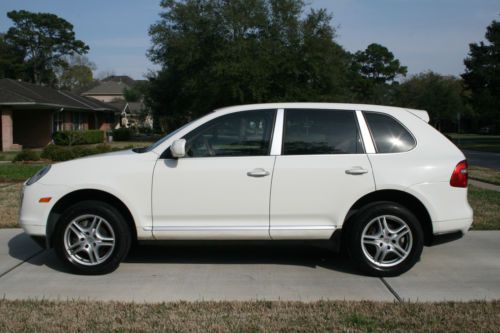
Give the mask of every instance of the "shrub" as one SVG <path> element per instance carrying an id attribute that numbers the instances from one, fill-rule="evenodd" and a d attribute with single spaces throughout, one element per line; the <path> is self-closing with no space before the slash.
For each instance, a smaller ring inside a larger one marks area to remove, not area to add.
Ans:
<path id="1" fill-rule="evenodd" d="M 106 153 L 112 151 L 112 149 L 110 145 L 106 144 L 99 144 L 94 147 L 93 155 L 94 154 Z"/>
<path id="2" fill-rule="evenodd" d="M 36 161 L 40 160 L 40 157 L 38 153 L 34 151 L 30 150 L 24 150 L 18 153 L 17 153 L 13 160 L 16 161 Z"/>
<path id="3" fill-rule="evenodd" d="M 104 132 L 100 130 L 86 130 L 82 131 L 61 131 L 54 133 L 53 138 L 55 145 L 74 145 L 89 144 L 102 143 L 104 138 Z"/>
<path id="4" fill-rule="evenodd" d="M 72 159 L 78 157 L 74 155 L 73 149 L 69 148 L 70 147 L 65 147 L 54 145 L 47 145 L 42 152 L 41 157 L 45 159 L 49 159 L 53 161 L 64 161 Z"/>
<path id="5" fill-rule="evenodd" d="M 49 159 L 53 161 L 64 161 L 72 159 L 81 157 L 109 152 L 113 150 L 111 146 L 106 144 L 100 144 L 93 147 L 79 146 L 67 146 L 49 145 L 45 147 L 41 155 L 42 158 Z"/>
<path id="6" fill-rule="evenodd" d="M 71 150 L 74 157 L 75 158 L 82 157 L 94 154 L 93 149 L 88 147 L 78 146 L 74 146 L 76 147 L 66 148 Z"/>
<path id="7" fill-rule="evenodd" d="M 121 129 L 117 129 L 113 130 L 113 140 L 116 141 L 126 141 L 130 140 L 132 135 L 132 131 L 130 129 L 126 128 L 119 128 Z"/>

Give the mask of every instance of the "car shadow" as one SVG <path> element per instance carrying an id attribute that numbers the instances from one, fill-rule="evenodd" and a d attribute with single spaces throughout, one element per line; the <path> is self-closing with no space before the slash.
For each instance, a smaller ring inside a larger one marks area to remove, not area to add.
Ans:
<path id="1" fill-rule="evenodd" d="M 247 241 L 237 242 L 198 242 L 194 241 L 184 242 L 163 242 L 156 244 L 138 244 L 133 247 L 124 262 L 136 264 L 210 264 L 233 265 L 260 264 L 301 266 L 314 268 L 318 267 L 356 275 L 361 274 L 349 260 L 346 256 L 335 252 L 326 246 L 304 242 L 287 242 L 283 241 L 275 242 L 251 242 Z M 15 236 L 8 242 L 10 256 L 33 265 L 46 266 L 57 271 L 65 273 L 72 273 L 59 260 L 52 249 L 43 251 L 30 237 L 23 233 Z"/>

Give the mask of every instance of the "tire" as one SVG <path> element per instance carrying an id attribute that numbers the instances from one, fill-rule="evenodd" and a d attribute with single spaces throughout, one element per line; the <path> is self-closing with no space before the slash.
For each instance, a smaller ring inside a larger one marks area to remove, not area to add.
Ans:
<path id="1" fill-rule="evenodd" d="M 115 270 L 126 256 L 131 246 L 132 238 L 128 223 L 116 208 L 104 202 L 88 200 L 78 203 L 67 209 L 61 216 L 54 233 L 53 242 L 56 254 L 65 265 L 72 271 L 79 274 L 96 275 L 109 273 Z"/>
<path id="2" fill-rule="evenodd" d="M 413 213 L 403 206 L 392 202 L 377 202 L 366 207 L 359 212 L 347 229 L 347 246 L 350 257 L 362 271 L 369 275 L 382 277 L 397 276 L 411 269 L 420 258 L 424 242 L 424 235 L 421 225 Z"/>

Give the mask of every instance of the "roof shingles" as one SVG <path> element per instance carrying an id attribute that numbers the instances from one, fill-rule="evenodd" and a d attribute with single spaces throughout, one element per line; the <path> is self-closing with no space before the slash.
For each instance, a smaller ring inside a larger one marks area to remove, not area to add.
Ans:
<path id="1" fill-rule="evenodd" d="M 10 79 L 0 79 L 0 105 L 14 106 L 15 105 L 35 105 L 43 107 L 53 107 L 80 110 L 105 111 L 116 111 L 116 109 L 112 106 L 94 99 L 89 98 L 64 91 L 57 90 L 24 82 L 17 81 Z"/>

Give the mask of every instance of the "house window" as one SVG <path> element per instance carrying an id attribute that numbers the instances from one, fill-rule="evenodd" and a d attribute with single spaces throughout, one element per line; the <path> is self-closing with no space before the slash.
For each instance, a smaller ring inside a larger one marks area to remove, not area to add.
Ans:
<path id="1" fill-rule="evenodd" d="M 72 115 L 72 130 L 83 130 L 84 128 L 83 123 L 84 125 L 84 114 L 81 112 L 73 112 Z"/>
<path id="2" fill-rule="evenodd" d="M 58 111 L 56 111 L 53 115 L 53 132 L 63 131 L 63 116 L 62 112 Z"/>

